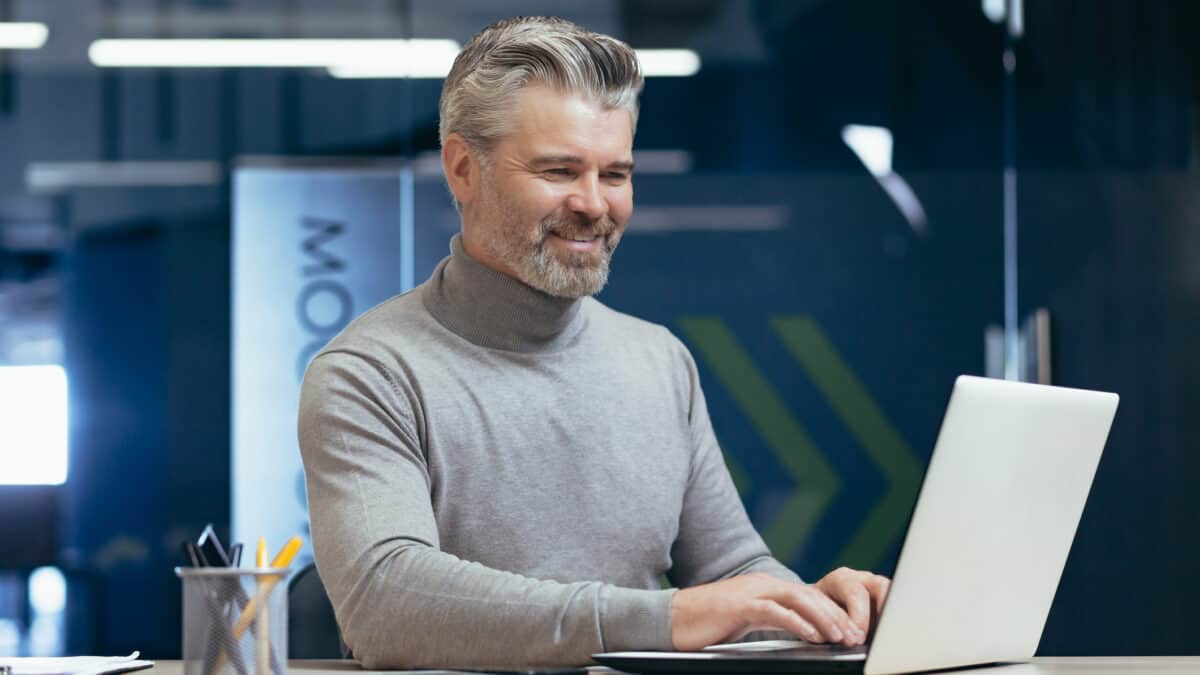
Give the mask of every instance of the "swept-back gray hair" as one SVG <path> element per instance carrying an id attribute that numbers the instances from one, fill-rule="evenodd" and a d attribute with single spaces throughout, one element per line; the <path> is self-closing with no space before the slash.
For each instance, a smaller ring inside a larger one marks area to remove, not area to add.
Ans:
<path id="1" fill-rule="evenodd" d="M 637 121 L 637 97 L 643 85 L 643 75 L 634 50 L 625 43 L 609 36 L 588 31 L 571 22 L 556 17 L 518 17 L 497 22 L 484 29 L 470 40 L 457 57 L 443 86 L 439 107 L 439 139 L 443 145 L 451 133 L 459 133 L 473 149 L 486 157 L 496 142 L 510 131 L 511 115 L 517 95 L 528 84 L 543 84 L 561 92 L 582 95 L 611 109 L 622 108 L 628 110 L 634 129 Z"/>

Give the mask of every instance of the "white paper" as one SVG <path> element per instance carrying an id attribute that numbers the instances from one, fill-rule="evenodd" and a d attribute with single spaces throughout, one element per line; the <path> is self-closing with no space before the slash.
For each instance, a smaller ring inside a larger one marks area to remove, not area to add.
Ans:
<path id="1" fill-rule="evenodd" d="M 12 667 L 12 675 L 104 675 L 148 668 L 154 665 L 153 661 L 138 660 L 139 652 L 134 652 L 127 656 L 115 657 L 82 656 L 45 658 L 39 657 L 28 657 L 0 658 L 0 666 Z"/>

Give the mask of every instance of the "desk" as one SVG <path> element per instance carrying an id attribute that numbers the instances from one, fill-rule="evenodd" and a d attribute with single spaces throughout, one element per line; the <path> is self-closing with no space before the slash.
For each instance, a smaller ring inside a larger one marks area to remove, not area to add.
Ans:
<path id="1" fill-rule="evenodd" d="M 1188 657 L 1060 657 L 1036 658 L 1030 663 L 971 669 L 964 671 L 939 671 L 939 675 L 944 673 L 961 672 L 971 675 L 1146 675 L 1200 673 L 1200 656 Z M 324 660 L 295 660 L 289 662 L 289 675 L 325 675 L 351 673 L 388 672 L 384 671 L 364 671 L 354 661 Z M 140 672 L 150 675 L 183 675 L 181 661 L 157 661 L 154 669 Z M 614 673 L 619 672 L 600 667 L 592 669 L 594 673 Z M 416 673 L 456 672 L 452 671 L 399 671 Z"/>

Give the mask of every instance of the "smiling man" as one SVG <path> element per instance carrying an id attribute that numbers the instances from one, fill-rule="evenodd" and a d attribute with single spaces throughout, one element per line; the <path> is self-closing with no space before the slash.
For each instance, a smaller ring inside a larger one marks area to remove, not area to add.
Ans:
<path id="1" fill-rule="evenodd" d="M 809 641 L 861 644 L 888 589 L 885 577 L 842 568 L 809 585 L 772 557 L 750 523 L 725 466 L 709 420 L 694 361 L 683 344 L 663 328 L 611 310 L 591 297 L 606 284 L 610 259 L 632 212 L 632 146 L 642 77 L 634 52 L 622 42 L 556 18 L 506 20 L 485 29 L 464 47 L 445 83 L 440 106 L 443 168 L 462 220 L 462 230 L 428 282 L 365 313 L 312 360 L 303 385 L 298 432 L 306 471 L 315 558 L 347 643 L 364 666 L 375 668 L 583 665 L 595 651 L 697 649 L 763 629 L 783 630 Z"/>
<path id="2" fill-rule="evenodd" d="M 632 123 L 626 108 L 606 108 L 582 94 L 561 93 L 542 83 L 533 82 L 525 86 L 511 109 L 511 130 L 487 148 L 481 140 L 468 141 L 462 133 L 449 133 L 442 145 L 448 180 L 463 209 L 463 246 L 467 254 L 489 268 L 522 281 L 536 289 L 553 296 L 579 298 L 597 293 L 606 283 L 609 261 L 632 211 Z"/>

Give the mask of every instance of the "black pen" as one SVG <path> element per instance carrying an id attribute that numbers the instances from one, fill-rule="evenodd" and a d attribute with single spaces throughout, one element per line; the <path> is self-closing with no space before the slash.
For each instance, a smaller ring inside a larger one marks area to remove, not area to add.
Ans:
<path id="1" fill-rule="evenodd" d="M 182 544 L 182 549 L 186 559 L 190 561 L 193 567 L 202 567 L 199 552 L 193 543 L 189 541 L 184 541 Z"/>
<path id="2" fill-rule="evenodd" d="M 218 636 L 216 640 L 208 639 L 204 657 L 206 674 L 211 670 L 207 665 L 216 662 L 220 653 L 219 643 L 228 641 L 233 647 L 230 658 L 239 675 L 249 675 L 247 669 L 225 620 L 226 593 L 224 589 L 214 589 L 205 587 L 204 592 L 209 607 L 211 627 Z M 205 527 L 198 544 L 186 541 L 182 544 L 185 555 L 192 563 L 194 567 L 212 567 L 219 566 L 210 563 L 205 553 L 206 548 L 214 558 L 224 557 L 220 543 L 216 538 L 211 525 Z M 241 591 L 240 585 L 235 585 L 236 591 Z"/>
<path id="3" fill-rule="evenodd" d="M 202 559 L 206 561 L 208 565 L 216 567 L 230 567 L 230 559 L 217 536 L 211 523 L 210 522 L 204 529 L 197 542 L 197 547 L 201 554 Z"/>

